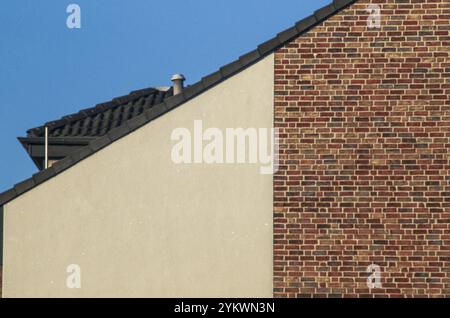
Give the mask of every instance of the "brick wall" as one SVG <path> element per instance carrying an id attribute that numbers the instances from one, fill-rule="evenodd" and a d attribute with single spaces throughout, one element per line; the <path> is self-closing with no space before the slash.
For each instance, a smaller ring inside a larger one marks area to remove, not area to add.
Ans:
<path id="1" fill-rule="evenodd" d="M 275 124 L 281 131 L 280 169 L 274 178 L 274 296 L 279 297 L 427 297 L 450 296 L 450 82 L 449 39 L 450 0 L 361 0 L 275 52 Z M 381 6 L 381 29 L 368 29 L 366 6 L 372 2 Z M 372 264 L 380 265 L 382 288 L 368 289 L 366 268 Z"/>

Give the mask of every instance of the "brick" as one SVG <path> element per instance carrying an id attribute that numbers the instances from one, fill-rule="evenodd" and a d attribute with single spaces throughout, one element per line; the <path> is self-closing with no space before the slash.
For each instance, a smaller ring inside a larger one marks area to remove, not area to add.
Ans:
<path id="1" fill-rule="evenodd" d="M 449 8 L 445 0 L 437 0 L 429 4 L 413 0 L 335 0 L 332 5 L 320 10 L 313 16 L 298 23 L 296 29 L 302 35 L 290 39 L 294 32 L 291 28 L 278 38 L 291 40 L 275 51 L 275 127 L 280 130 L 280 169 L 274 176 L 274 290 L 274 297 L 450 297 L 450 261 L 449 252 L 450 208 L 450 136 L 448 111 L 450 103 L 448 91 L 448 29 L 441 33 L 426 32 L 430 25 L 439 25 L 437 17 Z M 365 10 L 369 4 L 380 4 L 383 13 L 382 30 L 368 30 L 366 22 L 368 14 Z M 377 264 L 381 267 L 382 288 L 372 289 L 367 288 L 367 266 Z M 334 13 L 333 8 L 346 8 L 313 28 L 317 20 Z"/>

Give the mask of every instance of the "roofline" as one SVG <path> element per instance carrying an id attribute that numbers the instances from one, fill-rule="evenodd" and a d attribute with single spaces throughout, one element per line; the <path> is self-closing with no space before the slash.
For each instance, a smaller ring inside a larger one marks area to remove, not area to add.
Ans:
<path id="1" fill-rule="evenodd" d="M 273 38 L 259 45 L 255 50 L 243 55 L 236 60 L 222 67 L 217 71 L 210 74 L 204 77 L 198 82 L 186 88 L 179 94 L 168 98 L 161 103 L 154 106 L 138 116 L 125 122 L 126 123 L 110 131 L 105 135 L 93 140 L 85 147 L 73 153 L 69 156 L 57 162 L 49 168 L 35 174 L 30 178 L 17 184 L 12 188 L 0 194 L 0 206 L 7 203 L 51 178 L 66 170 L 117 140 L 125 136 L 161 116 L 214 87 L 225 80 L 241 72 L 274 52 L 279 48 L 293 39 L 307 32 L 325 20 L 336 14 L 359 0 L 334 0 L 333 2 L 315 11 L 314 14 L 302 19 L 293 26 L 279 33 Z"/>
<path id="2" fill-rule="evenodd" d="M 83 147 L 89 144 L 89 142 L 96 139 L 95 137 L 62 137 L 52 137 L 48 139 L 49 146 L 58 146 L 79 147 L 77 148 Z M 29 156 L 38 169 L 41 170 L 43 169 L 43 165 L 41 161 L 37 159 L 38 157 L 33 156 L 30 146 L 39 146 L 44 147 L 45 143 L 45 137 L 16 137 Z M 56 156 L 63 158 L 71 154 L 69 152 L 65 155 L 61 156 Z M 50 150 L 49 157 L 50 157 L 52 153 Z"/>
<path id="3" fill-rule="evenodd" d="M 151 87 L 133 91 L 126 95 L 114 98 L 110 101 L 98 104 L 96 106 L 80 110 L 80 111 L 65 116 L 59 119 L 47 122 L 43 125 L 26 130 L 29 136 L 39 138 L 36 135 L 43 132 L 45 127 L 52 129 L 58 128 L 63 126 L 85 118 L 91 116 L 93 116 L 104 111 L 118 107 L 125 103 L 131 102 L 156 91 L 165 92 L 171 89 L 169 88 L 165 91 L 159 88 Z"/>
<path id="4" fill-rule="evenodd" d="M 98 138 L 99 137 L 49 137 L 48 140 L 49 144 L 58 145 L 70 145 L 77 144 L 75 145 L 85 144 L 89 144 L 89 142 Z M 45 138 L 43 137 L 17 137 L 18 140 L 23 144 L 44 144 L 45 142 Z"/>

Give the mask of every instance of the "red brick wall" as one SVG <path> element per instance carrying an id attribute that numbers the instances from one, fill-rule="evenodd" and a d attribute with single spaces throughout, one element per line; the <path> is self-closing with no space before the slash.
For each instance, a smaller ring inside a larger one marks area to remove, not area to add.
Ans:
<path id="1" fill-rule="evenodd" d="M 449 39 L 450 0 L 361 0 L 277 51 L 275 57 L 275 124 L 280 130 L 280 169 L 274 178 L 274 296 L 279 297 L 421 297 L 450 296 L 450 82 Z M 366 6 L 371 3 L 381 4 L 381 30 L 368 29 Z M 368 289 L 366 268 L 371 264 L 378 264 L 381 270 L 381 288 Z"/>

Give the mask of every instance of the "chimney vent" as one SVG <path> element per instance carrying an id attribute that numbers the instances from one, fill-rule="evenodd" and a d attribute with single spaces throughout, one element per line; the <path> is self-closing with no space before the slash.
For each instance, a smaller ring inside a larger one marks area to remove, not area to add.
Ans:
<path id="1" fill-rule="evenodd" d="M 171 80 L 173 83 L 173 94 L 176 95 L 180 94 L 182 91 L 184 87 L 184 85 L 185 77 L 181 74 L 176 74 L 172 76 Z"/>

